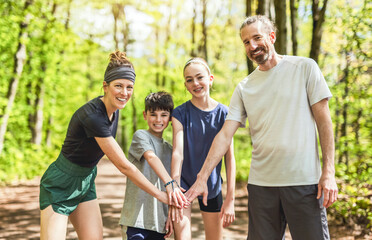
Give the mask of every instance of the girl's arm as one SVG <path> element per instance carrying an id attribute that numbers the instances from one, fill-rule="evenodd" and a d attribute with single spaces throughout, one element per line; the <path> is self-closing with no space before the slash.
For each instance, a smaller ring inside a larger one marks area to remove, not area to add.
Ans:
<path id="1" fill-rule="evenodd" d="M 221 209 L 220 216 L 222 218 L 223 222 L 223 227 L 228 227 L 235 219 L 234 200 L 235 202 L 235 185 L 236 169 L 234 151 L 233 140 L 230 145 L 228 150 L 225 155 L 225 163 L 227 182 L 227 189 L 226 198 L 223 204 Z"/>
<path id="2" fill-rule="evenodd" d="M 162 202 L 168 205 L 168 198 L 166 193 L 161 191 L 148 181 L 148 180 L 133 164 L 129 162 L 122 150 L 116 141 L 113 137 L 107 137 L 103 138 L 95 137 L 95 139 L 102 150 L 112 163 L 118 168 L 120 172 L 127 176 L 134 184 Z"/>
<path id="3" fill-rule="evenodd" d="M 143 156 L 149 164 L 150 166 L 164 183 L 167 183 L 172 181 L 172 179 L 169 175 L 162 162 L 153 151 L 149 150 L 143 154 Z M 172 203 L 172 199 L 173 197 L 173 202 L 175 206 L 180 207 L 188 206 L 186 197 L 185 197 L 181 191 L 174 182 L 166 186 L 166 188 L 168 195 L 168 199 L 169 203 Z"/>
<path id="4" fill-rule="evenodd" d="M 183 160 L 183 150 L 184 144 L 183 140 L 184 136 L 183 130 L 183 126 L 176 118 L 172 117 L 173 138 L 173 151 L 172 156 L 171 171 L 171 175 L 173 179 L 174 179 L 180 184 L 181 173 Z"/>

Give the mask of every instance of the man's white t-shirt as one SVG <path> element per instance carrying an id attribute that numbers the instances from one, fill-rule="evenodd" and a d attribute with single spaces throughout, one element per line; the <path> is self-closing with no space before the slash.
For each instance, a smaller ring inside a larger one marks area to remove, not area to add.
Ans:
<path id="1" fill-rule="evenodd" d="M 258 68 L 238 84 L 232 96 L 226 121 L 227 120 L 239 121 L 244 127 L 247 117 L 253 145 L 251 166 L 248 183 L 260 186 L 292 186 L 318 184 L 321 172 L 317 141 L 316 124 L 310 107 L 323 99 L 333 97 L 319 68 L 315 61 L 309 58 L 293 56 L 283 56 L 282 60 L 273 68 L 267 71 L 260 71 Z"/>

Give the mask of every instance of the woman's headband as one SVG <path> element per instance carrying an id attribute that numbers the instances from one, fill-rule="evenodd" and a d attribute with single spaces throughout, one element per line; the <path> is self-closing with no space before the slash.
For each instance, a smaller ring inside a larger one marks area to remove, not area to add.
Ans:
<path id="1" fill-rule="evenodd" d="M 126 79 L 132 81 L 134 84 L 136 75 L 134 69 L 126 66 L 120 66 L 118 67 L 117 67 L 105 72 L 104 79 L 105 82 L 108 83 L 117 79 Z"/>

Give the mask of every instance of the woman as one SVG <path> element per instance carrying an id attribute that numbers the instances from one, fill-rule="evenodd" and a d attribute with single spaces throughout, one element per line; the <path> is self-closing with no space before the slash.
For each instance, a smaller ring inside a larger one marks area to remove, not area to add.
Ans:
<path id="1" fill-rule="evenodd" d="M 56 161 L 52 163 L 42 177 L 40 187 L 41 231 L 41 239 L 65 239 L 68 219 L 70 219 L 80 239 L 103 239 L 103 227 L 100 210 L 96 194 L 94 181 L 97 173 L 96 166 L 99 161 L 105 154 L 113 164 L 139 187 L 164 203 L 169 204 L 167 193 L 162 192 L 148 181 L 133 164 L 128 161 L 122 150 L 114 138 L 116 134 L 119 110 L 124 108 L 132 95 L 135 78 L 135 73 L 132 63 L 128 60 L 123 52 L 117 51 L 110 54 L 110 61 L 105 72 L 103 84 L 104 95 L 93 99 L 77 110 L 71 118 L 66 137 L 59 156 Z"/>

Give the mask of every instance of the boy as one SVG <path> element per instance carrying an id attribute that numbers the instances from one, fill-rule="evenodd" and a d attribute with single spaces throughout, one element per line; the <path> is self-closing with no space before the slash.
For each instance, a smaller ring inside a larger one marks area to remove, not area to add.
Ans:
<path id="1" fill-rule="evenodd" d="M 169 123 L 174 106 L 171 95 L 165 92 L 150 93 L 145 100 L 145 110 L 143 113 L 144 118 L 148 125 L 148 130 L 139 130 L 135 132 L 129 149 L 128 158 L 150 181 L 161 190 L 173 191 L 173 182 L 170 176 L 170 172 L 172 153 L 172 146 L 162 138 L 163 132 Z M 168 217 L 168 206 L 162 203 L 136 186 L 131 180 L 127 179 L 125 198 L 120 220 L 119 224 L 122 224 L 122 235 L 123 239 L 163 239 L 170 236 L 173 231 L 172 221 Z"/>

